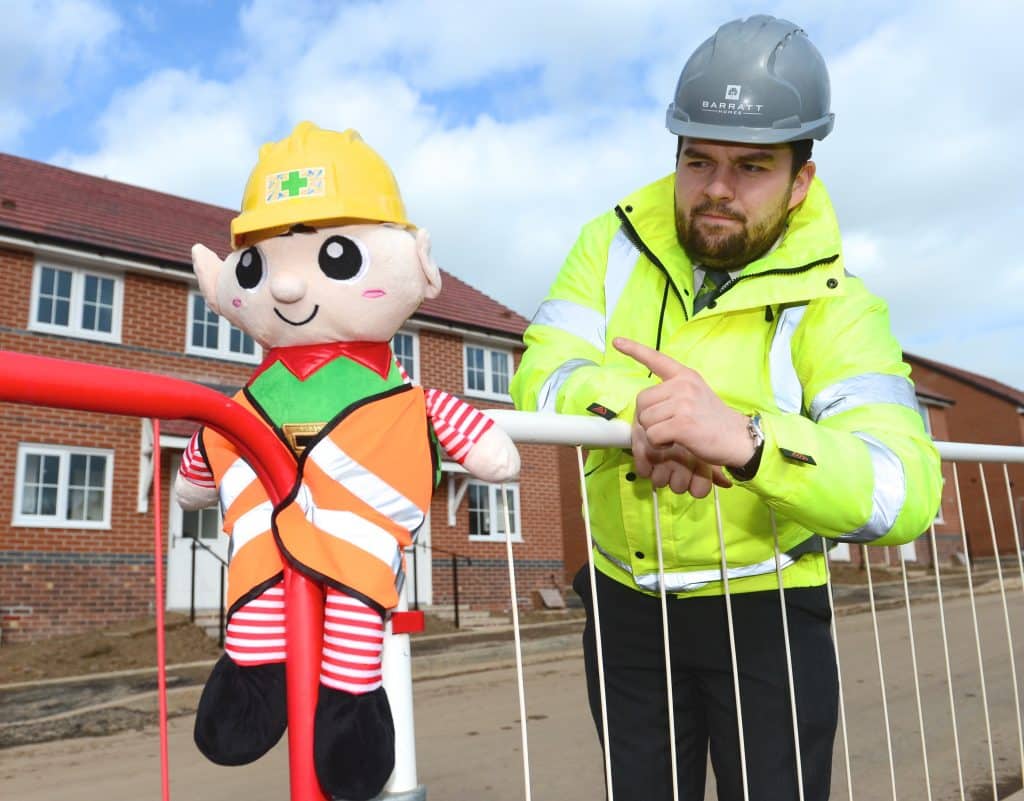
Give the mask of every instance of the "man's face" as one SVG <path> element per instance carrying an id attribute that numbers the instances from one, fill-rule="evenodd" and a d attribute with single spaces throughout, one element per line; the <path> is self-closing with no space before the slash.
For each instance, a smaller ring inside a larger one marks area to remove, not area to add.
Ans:
<path id="1" fill-rule="evenodd" d="M 675 187 L 675 211 L 677 235 L 680 243 L 693 262 L 714 270 L 736 270 L 757 259 L 772 246 L 784 230 L 789 211 L 804 200 L 815 172 L 813 161 L 805 164 L 794 179 L 792 175 L 793 153 L 788 145 L 745 145 L 684 138 L 677 165 Z"/>

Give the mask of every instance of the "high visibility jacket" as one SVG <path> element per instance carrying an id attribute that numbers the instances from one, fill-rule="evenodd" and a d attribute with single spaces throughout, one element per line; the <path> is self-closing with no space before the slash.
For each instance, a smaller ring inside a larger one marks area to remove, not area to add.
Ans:
<path id="1" fill-rule="evenodd" d="M 285 558 L 305 573 L 360 598 L 383 611 L 396 605 L 403 568 L 403 552 L 427 515 L 435 480 L 436 456 L 426 412 L 423 389 L 401 383 L 348 406 L 308 439 L 297 461 L 297 477 L 291 492 L 275 509 L 253 470 L 224 437 L 204 428 L 199 443 L 217 483 L 224 512 L 224 530 L 230 537 L 228 604 L 232 612 L 281 578 Z M 234 399 L 256 414 L 251 397 L 242 391 Z M 271 425 L 265 412 L 258 417 Z"/>
<path id="2" fill-rule="evenodd" d="M 765 442 L 757 475 L 718 493 L 731 592 L 777 588 L 773 527 L 777 532 L 785 586 L 816 586 L 827 580 L 821 540 L 892 545 L 907 542 L 926 530 L 938 507 L 942 485 L 937 451 L 924 431 L 907 365 L 890 329 L 886 304 L 845 271 L 837 221 L 823 185 L 815 179 L 804 202 L 792 211 L 780 245 L 722 285 L 705 308 L 693 314 L 693 267 L 676 238 L 671 174 L 624 199 L 617 208 L 586 225 L 525 335 L 527 348 L 510 390 L 518 408 L 576 414 L 606 409 L 631 422 L 637 393 L 659 381 L 610 345 L 614 337 L 624 336 L 656 348 L 697 371 L 727 404 L 746 414 L 760 413 Z M 620 582 L 653 593 L 659 585 L 651 484 L 635 475 L 631 454 L 621 449 L 591 450 L 585 469 L 597 569 Z M 721 551 L 712 495 L 700 500 L 663 489 L 659 494 L 666 588 L 683 595 L 722 594 Z"/>

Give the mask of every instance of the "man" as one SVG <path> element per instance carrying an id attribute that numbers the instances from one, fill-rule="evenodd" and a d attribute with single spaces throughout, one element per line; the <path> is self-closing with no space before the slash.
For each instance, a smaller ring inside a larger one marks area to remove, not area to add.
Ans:
<path id="1" fill-rule="evenodd" d="M 829 80 L 823 59 L 798 25 L 765 15 L 727 23 L 697 49 L 684 67 L 666 120 L 678 140 L 676 173 L 643 188 L 586 226 L 526 334 L 527 350 L 511 388 L 519 408 L 612 417 L 633 422 L 632 450 L 591 450 L 586 468 L 605 674 L 612 787 L 616 801 L 672 799 L 659 590 L 666 588 L 680 799 L 703 799 L 708 748 L 722 799 L 767 799 L 820 799 L 828 798 L 837 710 L 837 684 L 824 549 L 835 541 L 892 545 L 907 542 L 926 529 L 938 506 L 941 483 L 938 455 L 923 429 L 907 367 L 890 330 L 885 304 L 845 270 L 837 222 L 810 155 L 812 142 L 830 132 Z M 602 735 L 592 588 L 585 568 L 574 582 L 589 611 L 584 643 L 592 714 Z M 799 730 L 793 731 L 777 569 L 782 575 Z M 741 701 L 736 707 L 725 584 L 731 597 Z M 660 570 L 652 495 L 657 491 L 664 556 Z M 724 543 L 728 569 L 723 576 L 720 541 Z"/>

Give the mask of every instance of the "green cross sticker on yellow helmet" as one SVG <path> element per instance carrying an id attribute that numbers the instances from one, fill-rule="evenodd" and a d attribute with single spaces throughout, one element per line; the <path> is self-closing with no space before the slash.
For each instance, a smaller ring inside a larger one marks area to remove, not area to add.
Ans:
<path id="1" fill-rule="evenodd" d="M 275 173 L 267 176 L 266 183 L 266 202 L 270 203 L 300 197 L 321 196 L 325 194 L 324 184 L 325 178 L 325 169 L 321 167 L 312 167 Z"/>

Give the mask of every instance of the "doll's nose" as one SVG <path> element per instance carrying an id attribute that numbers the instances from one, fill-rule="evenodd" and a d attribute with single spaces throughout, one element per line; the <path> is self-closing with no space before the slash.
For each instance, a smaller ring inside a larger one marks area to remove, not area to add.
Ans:
<path id="1" fill-rule="evenodd" d="M 275 300 L 281 303 L 293 303 L 303 298 L 306 291 L 306 283 L 300 276 L 286 272 L 280 272 L 271 276 L 270 281 L 270 290 Z"/>

